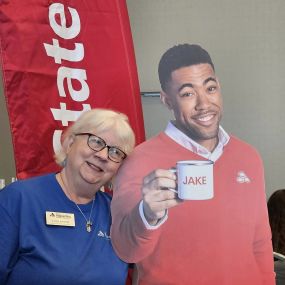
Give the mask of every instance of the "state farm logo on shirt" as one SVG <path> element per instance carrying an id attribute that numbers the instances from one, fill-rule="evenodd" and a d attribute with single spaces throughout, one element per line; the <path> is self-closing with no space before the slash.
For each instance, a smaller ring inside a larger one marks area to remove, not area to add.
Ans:
<path id="1" fill-rule="evenodd" d="M 244 171 L 239 171 L 237 174 L 236 181 L 239 183 L 250 183 L 251 181 L 247 175 L 246 175 Z"/>

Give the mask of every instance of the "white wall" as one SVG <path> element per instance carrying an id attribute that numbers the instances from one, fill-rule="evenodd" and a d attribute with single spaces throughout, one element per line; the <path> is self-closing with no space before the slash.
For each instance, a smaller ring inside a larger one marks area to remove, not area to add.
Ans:
<path id="1" fill-rule="evenodd" d="M 285 187 L 285 153 L 283 145 L 285 138 L 285 91 L 284 87 L 285 75 L 285 0 L 238 0 L 234 1 L 222 0 L 127 0 L 135 48 L 141 91 L 159 91 L 159 85 L 157 71 L 157 67 L 160 57 L 165 50 L 177 43 L 199 43 L 209 51 L 212 56 L 221 83 L 224 100 L 224 114 L 223 125 L 227 131 L 238 136 L 256 147 L 260 152 L 264 160 L 268 196 L 276 189 Z M 5 102 L 2 94 L 0 94 L 0 176 L 9 179 L 14 176 L 15 170 Z M 147 136 L 150 137 L 164 128 L 171 114 L 160 103 L 158 98 L 143 98 L 143 109 Z"/>
<path id="2" fill-rule="evenodd" d="M 284 149 L 285 133 L 285 90 L 284 86 L 285 76 L 285 0 L 239 0 L 235 1 L 219 0 L 127 0 L 137 62 L 141 91 L 152 91 L 159 90 L 157 67 L 160 57 L 165 50 L 177 43 L 199 43 L 210 52 L 216 68 L 216 72 L 221 82 L 224 101 L 224 116 L 222 124 L 228 132 L 237 136 L 255 146 L 260 152 L 263 158 L 265 167 L 267 195 L 280 188 L 285 188 L 285 153 Z M 159 102 L 159 98 L 143 98 L 143 106 L 147 136 L 151 136 L 165 127 L 167 120 L 170 116 L 169 112 Z"/>

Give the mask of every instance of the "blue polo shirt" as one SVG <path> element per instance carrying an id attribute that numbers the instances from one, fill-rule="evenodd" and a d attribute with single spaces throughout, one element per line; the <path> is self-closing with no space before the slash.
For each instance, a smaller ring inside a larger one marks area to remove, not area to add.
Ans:
<path id="1" fill-rule="evenodd" d="M 125 284 L 128 268 L 128 264 L 120 260 L 113 250 L 110 238 L 110 227 L 111 223 L 110 204 L 111 198 L 108 194 L 98 191 L 96 197 L 93 208 L 93 224 L 91 233 L 86 231 L 86 221 L 73 202 L 67 198 L 57 181 L 54 173 L 44 176 L 18 181 L 7 186 L 0 193 L 0 284 L 13 285 L 60 285 L 64 284 L 75 285 L 93 284 L 116 285 Z M 66 226 L 48 225 L 46 221 L 46 211 L 51 212 L 75 214 L 75 226 L 70 227 Z M 84 205 L 79 205 L 86 217 L 89 217 L 92 202 Z"/>

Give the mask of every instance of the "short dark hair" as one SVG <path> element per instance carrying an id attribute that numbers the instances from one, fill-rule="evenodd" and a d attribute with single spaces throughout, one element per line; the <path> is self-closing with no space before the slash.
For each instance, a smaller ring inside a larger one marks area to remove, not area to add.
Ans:
<path id="1" fill-rule="evenodd" d="M 272 241 L 273 249 L 274 251 L 282 254 L 285 255 L 285 189 L 281 189 L 274 192 L 269 199 L 267 203 L 270 225 L 272 233 Z"/>
<path id="2" fill-rule="evenodd" d="M 196 44 L 180 44 L 174 46 L 166 51 L 162 56 L 159 63 L 158 69 L 159 79 L 162 90 L 166 90 L 166 85 L 169 81 L 171 77 L 171 73 L 175 70 L 180 68 L 203 63 L 207 63 L 211 65 L 214 71 L 215 71 L 214 65 L 208 52 L 200 46 Z"/>

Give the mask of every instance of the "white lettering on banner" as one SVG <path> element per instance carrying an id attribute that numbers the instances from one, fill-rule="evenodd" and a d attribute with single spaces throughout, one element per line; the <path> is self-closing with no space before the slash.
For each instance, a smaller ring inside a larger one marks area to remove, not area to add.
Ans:
<path id="1" fill-rule="evenodd" d="M 64 81 L 66 80 L 68 89 L 68 93 L 73 100 L 77 102 L 81 102 L 86 101 L 89 97 L 90 92 L 89 87 L 86 81 L 87 77 L 86 70 L 77 68 L 71 68 L 63 66 L 59 66 L 57 73 L 57 86 L 60 97 L 67 97 L 67 96 L 64 86 Z M 80 33 L 81 25 L 79 15 L 76 9 L 68 7 L 71 18 L 71 23 L 70 27 L 66 27 L 66 18 L 63 4 L 59 3 L 54 3 L 49 6 L 49 22 L 52 29 L 56 35 L 63 39 L 68 40 L 75 38 Z M 56 64 L 61 64 L 63 60 L 74 62 L 80 62 L 84 57 L 84 47 L 82 43 L 74 43 L 75 48 L 72 50 L 67 49 L 60 46 L 58 39 L 52 38 L 52 44 L 43 43 L 45 50 L 48 56 L 53 58 Z M 61 121 L 62 126 L 68 126 L 68 122 L 74 122 L 83 111 L 91 110 L 90 104 L 82 104 L 82 111 L 66 110 L 66 103 L 60 101 L 60 108 L 50 108 L 55 121 Z M 62 130 L 55 130 L 53 136 L 53 148 L 55 152 L 59 150 L 61 143 L 61 138 Z M 72 83 L 73 79 L 77 81 L 81 84 L 81 89 L 74 90 Z M 60 25 L 56 20 L 57 15 L 59 15 Z"/>
<path id="2" fill-rule="evenodd" d="M 58 69 L 57 84 L 59 92 L 59 96 L 66 97 L 66 94 L 64 90 L 64 80 L 66 77 L 68 88 L 68 90 L 73 100 L 79 102 L 85 101 L 89 96 L 89 87 L 85 80 L 87 79 L 86 71 L 83 69 L 78 69 L 65 67 L 61 67 Z M 82 87 L 81 90 L 77 91 L 73 89 L 72 84 L 72 79 L 76 79 L 76 80 L 80 81 Z"/>
<path id="3" fill-rule="evenodd" d="M 76 120 L 83 111 L 91 110 L 90 109 L 90 105 L 88 104 L 82 104 L 83 108 L 82 111 L 78 111 L 68 110 L 66 108 L 66 104 L 60 102 L 60 109 L 57 109 L 51 108 L 52 113 L 55 120 L 61 121 L 63 126 L 68 126 L 68 122 L 72 122 Z"/>
<path id="4" fill-rule="evenodd" d="M 79 34 L 81 26 L 80 21 L 79 15 L 76 10 L 76 9 L 68 7 L 69 10 L 71 15 L 72 20 L 72 24 L 68 29 L 66 26 L 66 19 L 64 9 L 64 5 L 60 3 L 55 3 L 49 6 L 49 19 L 50 25 L 54 32 L 60 37 L 64 39 L 72 39 L 76 37 Z M 60 24 L 59 26 L 55 19 L 56 14 L 60 15 L 61 26 Z"/>
<path id="5" fill-rule="evenodd" d="M 44 44 L 46 51 L 48 56 L 53 57 L 55 61 L 55 63 L 61 63 L 62 59 L 75 62 L 81 61 L 84 57 L 84 48 L 82 44 L 80 43 L 75 43 L 75 48 L 74 50 L 70 50 L 60 47 L 57 39 L 52 39 L 53 41 L 53 45 L 48 44 Z"/>
<path id="6" fill-rule="evenodd" d="M 60 141 L 61 141 L 62 130 L 55 130 L 53 136 L 53 149 L 56 154 L 60 149 L 61 145 Z"/>

